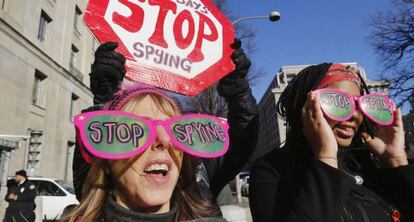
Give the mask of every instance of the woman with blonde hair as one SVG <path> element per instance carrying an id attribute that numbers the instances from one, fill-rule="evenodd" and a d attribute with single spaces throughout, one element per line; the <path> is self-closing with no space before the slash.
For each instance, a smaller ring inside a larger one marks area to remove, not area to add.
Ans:
<path id="1" fill-rule="evenodd" d="M 135 88 L 118 92 L 116 97 L 100 111 L 84 113 L 75 116 L 74 122 L 76 127 L 82 154 L 86 160 L 91 163 L 91 168 L 85 181 L 83 189 L 83 198 L 79 206 L 64 219 L 64 221 L 178 221 L 192 220 L 203 221 L 217 215 L 218 209 L 201 196 L 195 181 L 195 171 L 196 157 L 207 158 L 214 158 L 224 155 L 228 148 L 228 126 L 225 120 L 211 116 L 198 114 L 182 115 L 177 101 L 158 89 L 139 86 Z M 215 221 L 225 220 L 215 217 Z"/>
<path id="2" fill-rule="evenodd" d="M 228 110 L 227 119 L 229 126 L 228 132 L 230 140 L 228 151 L 225 155 L 214 158 L 194 158 L 188 155 L 184 155 L 183 162 L 182 177 L 189 180 L 178 180 L 176 190 L 185 189 L 179 196 L 175 191 L 173 195 L 174 199 L 182 198 L 189 203 L 184 203 L 185 210 L 195 215 L 212 212 L 207 208 L 198 214 L 194 209 L 205 204 L 193 204 L 194 195 L 187 194 L 190 189 L 201 194 L 203 200 L 205 200 L 216 209 L 219 209 L 216 199 L 222 190 L 241 170 L 246 164 L 254 150 L 258 134 L 258 113 L 257 106 L 246 77 L 251 63 L 242 50 L 240 40 L 235 40 L 233 45 L 234 51 L 232 55 L 232 59 L 236 67 L 232 72 L 218 82 L 217 89 L 219 94 L 226 100 Z M 83 112 L 101 110 L 103 106 L 113 99 L 115 94 L 119 98 L 119 93 L 113 94 L 119 90 L 120 82 L 125 87 L 125 57 L 116 51 L 117 44 L 113 42 L 107 42 L 100 46 L 95 53 L 95 58 L 90 75 L 91 89 L 94 96 L 94 105 Z M 91 165 L 86 162 L 85 155 L 80 154 L 88 152 L 76 145 L 73 160 L 73 182 L 77 199 L 81 201 L 87 196 L 84 181 L 97 172 L 89 173 Z M 179 102 L 181 114 L 201 113 L 197 106 L 197 101 L 193 98 L 168 92 L 168 96 L 173 97 L 175 102 Z M 201 134 L 205 134 L 206 130 L 199 127 Z M 221 211 L 217 210 L 215 216 L 221 216 Z M 184 167 L 185 163 L 192 167 Z M 187 208 L 187 204 L 195 205 Z M 194 132 L 198 130 L 193 128 Z M 184 172 L 187 176 L 183 176 Z"/>

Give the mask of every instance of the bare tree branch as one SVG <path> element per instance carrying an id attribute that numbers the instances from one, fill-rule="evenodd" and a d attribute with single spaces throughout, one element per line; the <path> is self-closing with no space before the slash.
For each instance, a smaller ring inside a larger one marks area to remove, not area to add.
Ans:
<path id="1" fill-rule="evenodd" d="M 384 65 L 383 77 L 391 82 L 390 89 L 390 95 L 396 98 L 398 102 L 398 106 L 402 106 L 404 103 L 408 103 L 414 96 L 414 12 L 414 0 L 394 0 L 393 4 L 393 8 L 385 12 L 380 12 L 370 17 L 369 25 L 374 29 L 368 39 L 378 55 L 379 61 Z"/>
<path id="2" fill-rule="evenodd" d="M 227 115 L 227 104 L 224 99 L 217 92 L 216 88 L 218 84 L 214 84 L 216 85 L 211 86 L 199 94 L 195 97 L 197 101 L 194 105 L 200 108 L 203 113 L 217 116 L 226 117 Z M 237 38 L 242 39 L 242 48 L 244 49 L 247 56 L 250 57 L 254 54 L 255 48 L 254 40 L 256 31 L 245 23 L 237 23 L 235 27 Z M 264 76 L 265 72 L 264 68 L 257 67 L 253 65 L 250 70 L 247 77 L 248 81 L 252 85 L 262 76 Z M 227 0 L 213 0 L 213 2 L 230 20 L 234 20 L 237 18 L 226 4 Z"/>

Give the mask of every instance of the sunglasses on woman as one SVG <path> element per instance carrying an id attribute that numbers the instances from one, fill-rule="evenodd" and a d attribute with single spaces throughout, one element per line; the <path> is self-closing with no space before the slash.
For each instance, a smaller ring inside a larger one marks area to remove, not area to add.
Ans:
<path id="1" fill-rule="evenodd" d="M 161 120 L 153 120 L 129 113 L 118 111 L 112 111 L 106 110 L 77 114 L 74 119 L 75 127 L 84 147 L 94 156 L 105 159 L 115 159 L 128 158 L 139 154 L 145 151 L 155 141 L 157 134 L 156 127 L 160 126 L 164 128 L 170 138 L 172 145 L 191 155 L 204 158 L 213 158 L 224 155 L 228 149 L 229 143 L 228 127 L 227 121 L 213 116 L 198 114 L 183 115 L 171 118 L 165 121 Z"/>
<path id="2" fill-rule="evenodd" d="M 340 122 L 349 120 L 353 115 L 356 110 L 356 103 L 357 103 L 364 116 L 368 117 L 372 121 L 379 125 L 390 125 L 393 123 L 394 117 L 395 106 L 393 101 L 387 96 L 380 94 L 368 94 L 361 96 L 353 96 L 345 92 L 341 91 L 337 89 L 329 88 L 323 88 L 315 91 L 317 94 L 323 113 L 330 119 Z"/>

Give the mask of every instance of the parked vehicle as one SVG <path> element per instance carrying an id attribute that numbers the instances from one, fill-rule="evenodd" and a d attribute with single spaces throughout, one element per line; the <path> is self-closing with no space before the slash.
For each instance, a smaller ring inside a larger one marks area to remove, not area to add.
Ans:
<path id="1" fill-rule="evenodd" d="M 74 190 L 72 186 L 68 183 L 64 183 L 63 181 L 50 178 L 36 177 L 29 177 L 29 179 L 36 187 L 36 191 L 37 195 L 35 201 L 36 205 L 36 222 L 38 219 L 45 220 L 53 220 L 60 219 L 62 213 L 65 208 L 70 206 L 79 204 L 74 194 Z M 14 179 L 8 179 L 8 185 L 14 184 Z"/>
<path id="2" fill-rule="evenodd" d="M 237 195 L 236 190 L 236 183 L 235 179 L 234 179 L 230 181 L 229 184 L 231 190 L 233 195 Z M 239 179 L 240 177 L 241 183 L 245 177 L 250 175 L 250 171 L 243 171 L 239 173 L 238 175 Z M 242 184 L 243 183 L 239 184 L 242 185 Z"/>
<path id="3" fill-rule="evenodd" d="M 252 221 L 250 212 L 248 208 L 248 202 L 241 203 L 237 202 L 236 184 L 236 180 L 234 179 L 227 184 L 229 185 L 227 189 L 231 190 L 225 193 L 232 193 L 232 198 L 233 200 L 229 203 L 223 204 L 225 205 L 220 204 L 220 208 L 223 216 L 227 221 L 232 222 L 243 222 Z M 241 171 L 237 176 L 240 180 L 239 184 L 241 193 L 243 194 L 243 189 L 247 189 L 247 194 L 244 196 L 248 196 L 248 185 L 242 185 L 248 182 L 248 180 L 250 173 L 249 171 Z M 226 186 L 222 191 L 217 199 L 222 199 L 223 192 L 226 190 Z M 243 200 L 246 201 L 246 198 Z"/>
<path id="4" fill-rule="evenodd" d="M 245 177 L 250 175 L 250 171 L 243 171 L 238 174 L 240 179 L 246 178 Z"/>
<path id="5" fill-rule="evenodd" d="M 249 176 L 245 176 L 241 181 L 241 193 L 243 196 L 247 196 L 248 198 L 249 194 L 249 182 L 250 176 L 248 175 Z"/>

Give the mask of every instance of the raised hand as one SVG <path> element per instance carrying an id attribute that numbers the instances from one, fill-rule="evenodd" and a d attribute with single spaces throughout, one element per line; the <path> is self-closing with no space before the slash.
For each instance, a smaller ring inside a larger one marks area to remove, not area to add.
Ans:
<path id="1" fill-rule="evenodd" d="M 114 42 L 106 42 L 98 47 L 95 53 L 95 60 L 91 67 L 90 80 L 90 84 L 92 92 L 94 96 L 94 105 L 103 104 L 107 102 L 112 99 L 114 94 L 119 88 L 118 88 L 124 77 L 126 71 L 124 66 L 125 62 L 125 57 L 121 54 L 114 50 L 118 47 L 118 43 Z"/>
<path id="2" fill-rule="evenodd" d="M 395 110 L 395 117 L 393 124 L 389 126 L 381 126 L 377 127 L 376 135 L 372 139 L 367 133 L 363 133 L 362 135 L 366 145 L 381 161 L 384 167 L 396 167 L 408 164 L 407 156 L 404 147 L 404 135 L 403 124 L 400 109 Z"/>
<path id="3" fill-rule="evenodd" d="M 324 117 L 317 97 L 313 92 L 309 92 L 304 106 L 302 109 L 303 132 L 308 143 L 311 147 L 312 151 L 315 156 L 315 158 L 333 167 L 338 168 L 337 159 L 338 145 L 334 134 L 330 126 Z"/>
<path id="4" fill-rule="evenodd" d="M 232 53 L 231 57 L 235 66 L 235 70 L 231 73 L 229 75 L 231 78 L 231 75 L 235 75 L 238 77 L 242 77 L 244 78 L 248 73 L 249 69 L 251 65 L 251 62 L 246 55 L 241 47 L 242 44 L 240 39 L 236 38 L 232 44 L 231 46 L 234 50 L 233 55 Z"/>
<path id="5" fill-rule="evenodd" d="M 230 98 L 239 97 L 243 94 L 245 94 L 250 91 L 250 87 L 248 82 L 245 78 L 249 71 L 251 64 L 251 62 L 246 55 L 241 47 L 241 40 L 236 38 L 231 46 L 234 50 L 231 56 L 232 60 L 235 65 L 235 69 L 226 76 L 220 80 L 217 89 L 220 95 L 226 98 Z"/>

